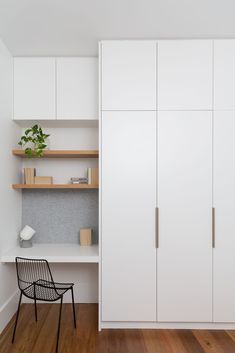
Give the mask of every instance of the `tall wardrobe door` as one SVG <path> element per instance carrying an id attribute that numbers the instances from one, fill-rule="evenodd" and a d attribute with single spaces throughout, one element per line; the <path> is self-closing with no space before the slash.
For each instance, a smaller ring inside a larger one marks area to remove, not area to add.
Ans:
<path id="1" fill-rule="evenodd" d="M 186 112 L 159 112 L 158 129 L 158 195 L 159 217 L 159 246 L 157 260 L 157 303 L 158 321 L 185 322 L 212 322 L 212 112 Z"/>
<path id="2" fill-rule="evenodd" d="M 102 112 L 102 119 L 101 184 L 102 254 L 102 321 L 156 321 L 156 263 L 155 230 L 156 182 L 156 112 Z"/>
<path id="3" fill-rule="evenodd" d="M 215 244 L 213 261 L 214 265 L 214 322 L 235 322 L 235 138 L 235 112 L 214 112 L 214 195 L 215 217 Z"/>

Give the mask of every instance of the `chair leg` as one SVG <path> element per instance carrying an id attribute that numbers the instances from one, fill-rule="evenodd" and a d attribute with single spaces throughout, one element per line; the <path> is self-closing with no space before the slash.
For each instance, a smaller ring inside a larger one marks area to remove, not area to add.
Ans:
<path id="1" fill-rule="evenodd" d="M 34 304 L 35 318 L 36 323 L 37 321 L 37 307 L 36 300 L 36 296 L 35 283 L 34 286 Z"/>
<path id="2" fill-rule="evenodd" d="M 13 334 L 12 339 L 12 343 L 14 343 L 15 335 L 17 326 L 18 320 L 20 309 L 21 302 L 22 298 L 22 292 L 20 292 L 20 297 L 19 299 L 17 312 L 15 322 Z"/>
<path id="3" fill-rule="evenodd" d="M 37 323 L 37 309 L 36 298 L 34 298 L 34 304 L 35 316 L 35 320 Z"/>
<path id="4" fill-rule="evenodd" d="M 76 318 L 75 309 L 74 296 L 73 287 L 71 287 L 72 300 L 73 314 L 74 324 L 74 328 L 76 328 Z"/>
<path id="5" fill-rule="evenodd" d="M 56 352 L 57 353 L 58 351 L 59 338 L 60 332 L 61 316 L 62 309 L 63 299 L 63 295 L 61 298 L 60 308 L 59 315 L 58 329 L 57 334 Z"/>

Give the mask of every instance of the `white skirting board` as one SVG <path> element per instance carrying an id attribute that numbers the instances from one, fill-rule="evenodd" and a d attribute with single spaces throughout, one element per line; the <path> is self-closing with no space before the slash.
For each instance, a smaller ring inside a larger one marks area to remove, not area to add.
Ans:
<path id="1" fill-rule="evenodd" d="M 189 329 L 212 330 L 234 330 L 235 328 L 235 323 L 207 323 L 179 322 L 172 322 L 168 323 L 164 322 L 112 322 L 101 322 L 100 329 L 99 327 L 100 330 L 105 329 Z"/>
<path id="2" fill-rule="evenodd" d="M 4 304 L 0 309 L 0 333 L 1 333 L 12 317 L 15 313 L 17 309 L 18 295 L 18 291 L 15 291 L 11 296 Z"/>

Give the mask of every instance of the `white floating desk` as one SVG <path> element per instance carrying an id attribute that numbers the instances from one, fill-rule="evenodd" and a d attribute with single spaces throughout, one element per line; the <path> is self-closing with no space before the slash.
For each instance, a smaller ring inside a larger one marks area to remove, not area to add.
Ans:
<path id="1" fill-rule="evenodd" d="M 11 263 L 15 262 L 15 257 L 25 257 L 33 259 L 46 259 L 50 263 L 98 263 L 99 261 L 98 245 L 86 246 L 80 246 L 77 244 L 34 244 L 32 248 L 24 248 L 16 247 L 4 254 L 0 258 L 2 263 Z"/>

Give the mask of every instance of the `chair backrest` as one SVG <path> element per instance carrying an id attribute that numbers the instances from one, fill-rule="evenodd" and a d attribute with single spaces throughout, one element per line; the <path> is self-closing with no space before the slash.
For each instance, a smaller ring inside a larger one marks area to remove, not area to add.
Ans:
<path id="1" fill-rule="evenodd" d="M 48 260 L 40 259 L 33 259 L 18 257 L 16 257 L 16 267 L 18 283 L 19 289 L 23 290 L 35 282 L 39 280 L 54 282 L 49 265 L 47 261 Z"/>

